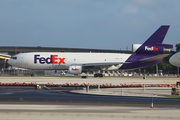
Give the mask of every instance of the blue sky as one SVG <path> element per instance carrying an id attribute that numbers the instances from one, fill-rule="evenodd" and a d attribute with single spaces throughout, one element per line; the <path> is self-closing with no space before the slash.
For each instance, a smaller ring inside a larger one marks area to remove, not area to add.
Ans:
<path id="1" fill-rule="evenodd" d="M 174 44 L 180 43 L 180 0 L 0 0 L 0 46 L 29 46 L 56 47 L 79 48 L 108 49 L 120 50 L 125 50 L 127 45 L 130 51 L 132 44 L 141 44 L 155 31 L 162 25 L 169 25 L 171 26 L 163 43 L 176 45 Z"/>

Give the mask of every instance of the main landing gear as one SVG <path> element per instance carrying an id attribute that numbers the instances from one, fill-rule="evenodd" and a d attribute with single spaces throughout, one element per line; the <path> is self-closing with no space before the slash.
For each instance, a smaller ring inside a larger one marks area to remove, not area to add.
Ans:
<path id="1" fill-rule="evenodd" d="M 97 73 L 93 75 L 95 76 L 93 77 L 103 77 L 103 74 L 99 73 Z"/>
<path id="2" fill-rule="evenodd" d="M 36 76 L 32 73 L 31 76 L 32 77 Z"/>

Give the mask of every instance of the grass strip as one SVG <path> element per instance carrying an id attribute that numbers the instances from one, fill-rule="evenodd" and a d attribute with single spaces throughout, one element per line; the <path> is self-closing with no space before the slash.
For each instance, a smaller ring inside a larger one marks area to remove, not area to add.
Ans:
<path id="1" fill-rule="evenodd" d="M 160 96 L 168 97 L 175 98 L 180 98 L 180 95 L 157 95 Z"/>

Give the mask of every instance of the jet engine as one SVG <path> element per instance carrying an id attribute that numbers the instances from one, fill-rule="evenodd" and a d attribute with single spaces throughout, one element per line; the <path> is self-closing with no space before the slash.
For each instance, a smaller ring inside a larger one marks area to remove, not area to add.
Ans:
<path id="1" fill-rule="evenodd" d="M 69 73 L 72 74 L 81 74 L 82 72 L 82 66 L 69 66 Z"/>
<path id="2" fill-rule="evenodd" d="M 170 52 L 172 48 L 171 49 L 168 45 L 163 44 L 155 45 L 147 45 L 137 44 L 133 44 L 132 47 L 132 52 L 137 53 L 149 53 L 158 54 L 162 54 L 166 52 Z M 166 47 L 167 46 L 167 49 Z"/>

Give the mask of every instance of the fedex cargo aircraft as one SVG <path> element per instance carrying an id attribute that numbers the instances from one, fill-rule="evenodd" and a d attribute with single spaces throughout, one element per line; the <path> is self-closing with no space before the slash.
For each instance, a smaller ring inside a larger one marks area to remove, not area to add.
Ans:
<path id="1" fill-rule="evenodd" d="M 132 46 L 132 50 L 134 54 L 109 53 L 84 53 L 62 52 L 37 52 L 25 53 L 21 53 L 12 57 L 8 62 L 10 65 L 23 68 L 36 70 L 34 69 L 49 70 L 69 70 L 69 73 L 74 74 L 78 74 L 91 70 L 95 71 L 106 70 L 110 71 L 111 70 L 115 71 L 116 70 L 130 70 L 144 67 L 159 63 L 163 60 L 163 58 L 169 55 L 170 54 L 165 54 L 165 52 L 170 51 L 173 47 L 172 45 L 166 44 L 162 44 L 162 43 L 167 32 L 169 28 L 169 26 L 167 25 L 163 25 L 151 36 L 142 44 L 133 44 Z M 93 77 L 101 77 L 104 76 L 100 73 L 97 73 L 93 75 L 95 76 Z"/>

